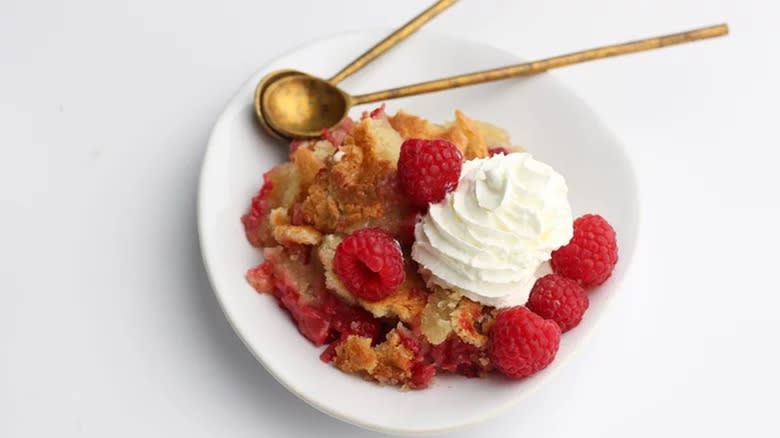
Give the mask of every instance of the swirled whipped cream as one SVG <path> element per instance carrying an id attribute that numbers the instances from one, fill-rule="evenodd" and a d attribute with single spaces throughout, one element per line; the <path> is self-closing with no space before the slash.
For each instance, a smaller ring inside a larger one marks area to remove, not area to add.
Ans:
<path id="1" fill-rule="evenodd" d="M 412 258 L 420 264 L 422 274 L 428 283 L 457 291 L 473 300 L 489 306 L 504 307 L 524 304 L 537 277 L 537 271 L 551 256 L 551 252 L 568 243 L 573 235 L 572 215 L 567 196 L 568 190 L 564 178 L 548 165 L 536 160 L 528 153 L 512 153 L 464 162 L 457 189 L 447 194 L 443 201 L 430 205 L 428 213 L 416 223 Z"/>

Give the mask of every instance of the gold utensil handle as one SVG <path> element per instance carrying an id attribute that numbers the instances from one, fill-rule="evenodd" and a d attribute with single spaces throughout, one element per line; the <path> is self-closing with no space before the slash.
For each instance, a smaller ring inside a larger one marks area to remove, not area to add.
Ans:
<path id="1" fill-rule="evenodd" d="M 368 50 L 355 60 L 332 77 L 328 81 L 335 85 L 354 73 L 397 44 L 405 39 L 421 27 L 430 20 L 458 1 L 456 0 L 439 0 L 434 4 L 387 37 Z"/>
<path id="2" fill-rule="evenodd" d="M 427 93 L 505 79 L 520 76 L 526 76 L 573 64 L 660 48 L 667 46 L 685 43 L 727 35 L 729 30 L 727 24 L 711 26 L 673 34 L 619 44 L 605 46 L 521 64 L 445 78 L 356 96 L 351 101 L 356 105 Z"/>

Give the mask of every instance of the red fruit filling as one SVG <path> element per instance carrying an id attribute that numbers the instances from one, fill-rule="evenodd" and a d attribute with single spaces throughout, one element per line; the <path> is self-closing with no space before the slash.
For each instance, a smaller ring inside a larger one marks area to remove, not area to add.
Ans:
<path id="1" fill-rule="evenodd" d="M 484 366 L 479 364 L 479 359 L 484 356 L 484 351 L 478 347 L 465 342 L 457 336 L 451 336 L 442 343 L 431 348 L 430 356 L 436 367 L 442 370 L 463 375 L 469 377 L 477 377 Z"/>
<path id="2" fill-rule="evenodd" d="M 269 203 L 268 199 L 273 189 L 273 184 L 269 177 L 269 172 L 263 175 L 264 183 L 260 190 L 253 198 L 251 202 L 249 211 L 243 215 L 241 219 L 244 226 L 246 237 L 253 246 L 258 247 L 262 247 L 261 236 L 261 230 L 269 213 Z"/>

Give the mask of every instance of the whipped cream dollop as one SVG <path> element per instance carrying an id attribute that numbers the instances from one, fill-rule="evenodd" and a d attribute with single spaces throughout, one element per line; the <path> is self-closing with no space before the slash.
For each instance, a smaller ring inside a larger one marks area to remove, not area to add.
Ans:
<path id="1" fill-rule="evenodd" d="M 573 222 L 565 179 L 550 166 L 536 160 L 529 153 L 512 153 L 464 162 L 457 188 L 438 203 L 430 204 L 428 213 L 416 223 L 412 258 L 420 264 L 422 274 L 428 283 L 457 291 L 473 300 L 489 306 L 504 307 L 524 304 L 537 277 L 537 272 L 551 256 L 551 252 L 568 243 L 573 236 Z"/>

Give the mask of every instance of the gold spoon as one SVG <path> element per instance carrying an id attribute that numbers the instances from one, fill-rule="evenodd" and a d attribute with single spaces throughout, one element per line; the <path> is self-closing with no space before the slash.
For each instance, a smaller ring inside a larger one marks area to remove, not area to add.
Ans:
<path id="1" fill-rule="evenodd" d="M 521 64 L 445 78 L 356 96 L 352 96 L 325 80 L 307 75 L 286 76 L 269 85 L 261 96 L 260 109 L 264 118 L 278 134 L 288 138 L 312 138 L 320 136 L 323 129 L 336 127 L 347 115 L 350 109 L 356 105 L 421 94 L 538 73 L 572 64 L 617 56 L 726 35 L 729 31 L 726 23 L 678 33 L 619 44 L 600 47 Z"/>
<path id="2" fill-rule="evenodd" d="M 278 139 L 284 139 L 285 136 L 275 131 L 266 121 L 260 109 L 261 101 L 263 94 L 269 85 L 275 82 L 280 78 L 292 75 L 304 75 L 304 73 L 290 69 L 279 70 L 273 71 L 264 76 L 258 84 L 255 90 L 254 99 L 254 106 L 258 121 L 267 133 Z"/>
<path id="3" fill-rule="evenodd" d="M 458 0 L 440 0 L 415 17 L 381 41 L 369 49 L 327 81 L 334 86 L 353 74 L 394 46 L 408 37 L 433 18 L 454 4 Z M 277 70 L 269 73 L 262 78 L 255 89 L 254 102 L 255 112 L 260 123 L 269 134 L 280 139 L 287 137 L 278 132 L 268 124 L 261 109 L 262 96 L 269 86 L 284 77 L 295 76 L 307 77 L 307 74 L 294 70 L 286 69 L 284 70 Z"/>

